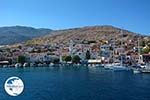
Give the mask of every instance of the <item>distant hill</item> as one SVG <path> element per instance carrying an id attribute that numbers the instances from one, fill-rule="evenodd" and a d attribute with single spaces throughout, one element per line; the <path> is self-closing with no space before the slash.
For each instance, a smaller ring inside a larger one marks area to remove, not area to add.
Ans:
<path id="1" fill-rule="evenodd" d="M 121 30 L 123 31 L 123 37 L 124 41 L 130 40 L 129 39 L 134 41 L 134 40 L 136 41 L 138 36 L 139 37 L 143 38 L 146 36 L 143 36 L 143 35 L 128 31 L 129 30 L 122 29 L 116 27 L 106 25 L 102 26 L 92 26 L 77 28 L 67 29 L 63 30 L 53 31 L 52 34 L 47 35 L 43 37 L 37 38 L 27 42 L 30 44 L 30 43 L 32 44 L 36 44 L 53 43 L 66 43 L 71 40 L 76 40 L 85 41 L 83 40 L 91 41 L 108 40 L 114 39 L 115 40 L 121 41 L 122 39 Z"/>
<path id="2" fill-rule="evenodd" d="M 40 28 L 38 29 L 30 27 L 20 26 L 4 27 L 0 27 L 0 45 L 3 45 L 12 44 L 24 42 L 27 44 L 40 44 L 63 43 L 67 43 L 71 40 L 90 41 L 110 40 L 112 39 L 114 40 L 121 41 L 123 38 L 125 40 L 123 41 L 132 40 L 135 42 L 137 41 L 137 37 L 141 37 L 141 39 L 145 37 L 149 37 L 147 38 L 150 39 L 150 36 L 146 36 L 139 34 L 123 29 L 118 28 L 113 26 L 105 25 L 101 26 L 91 26 L 68 29 L 60 30 L 55 30 Z M 121 29 L 123 32 L 123 37 L 122 39 L 121 31 L 120 33 Z"/>
<path id="3" fill-rule="evenodd" d="M 46 35 L 50 33 L 51 32 L 53 31 L 50 29 L 46 29 L 42 28 L 38 29 L 30 27 L 20 26 L 13 26 L 11 27 L 0 27 L 0 45 L 4 45 L 17 43 L 24 42 L 24 41 L 32 39 L 38 37 Z"/>

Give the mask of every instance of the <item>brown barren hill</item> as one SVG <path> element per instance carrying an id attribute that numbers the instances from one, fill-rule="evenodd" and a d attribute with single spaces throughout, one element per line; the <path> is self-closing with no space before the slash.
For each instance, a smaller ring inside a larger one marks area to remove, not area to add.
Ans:
<path id="1" fill-rule="evenodd" d="M 27 40 L 27 44 L 45 44 L 60 43 L 64 43 L 64 44 L 69 42 L 71 40 L 75 40 L 84 41 L 82 40 L 91 41 L 97 41 L 106 40 L 108 41 L 113 39 L 114 40 L 119 41 L 123 40 L 124 41 L 133 40 L 137 40 L 138 37 L 142 38 L 146 37 L 139 34 L 126 30 L 111 26 L 107 25 L 103 25 L 105 26 L 90 26 L 78 28 L 67 29 L 54 31 L 54 32 L 48 35 L 38 38 L 28 41 Z M 121 30 L 123 31 L 123 35 L 121 35 Z M 149 39 L 149 36 L 145 36 L 148 37 Z"/>

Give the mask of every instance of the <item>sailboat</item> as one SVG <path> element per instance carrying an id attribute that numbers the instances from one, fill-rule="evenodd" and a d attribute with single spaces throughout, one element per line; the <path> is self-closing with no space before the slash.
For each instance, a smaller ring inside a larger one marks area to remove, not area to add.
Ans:
<path id="1" fill-rule="evenodd" d="M 113 70 L 113 66 L 117 63 L 114 63 L 114 52 L 115 44 L 113 39 L 113 57 L 112 55 L 113 59 L 113 63 L 108 63 L 104 65 L 104 68 L 109 70 Z"/>
<path id="2" fill-rule="evenodd" d="M 126 71 L 130 69 L 128 68 L 127 67 L 123 65 L 123 58 L 121 54 L 121 59 L 120 63 L 113 66 L 113 70 L 116 71 Z M 121 40 L 121 48 L 123 48 L 123 42 Z M 121 34 L 123 37 L 123 33 L 121 29 Z"/>
<path id="3" fill-rule="evenodd" d="M 139 38 L 138 40 L 138 53 L 139 59 L 138 60 L 138 64 L 136 64 L 136 66 L 132 68 L 134 74 L 142 73 L 141 72 L 141 68 L 140 59 L 140 55 L 139 42 Z"/>
<path id="4" fill-rule="evenodd" d="M 145 64 L 142 64 L 140 61 L 140 55 L 139 42 L 139 38 L 138 40 L 138 56 L 139 54 L 138 64 L 137 65 L 141 68 L 133 68 L 133 73 L 138 73 L 136 72 L 141 73 L 150 73 L 150 64 L 149 63 Z"/>

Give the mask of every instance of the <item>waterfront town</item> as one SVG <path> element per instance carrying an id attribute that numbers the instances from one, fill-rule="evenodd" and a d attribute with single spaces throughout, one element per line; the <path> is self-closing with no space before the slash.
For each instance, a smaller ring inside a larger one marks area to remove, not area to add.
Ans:
<path id="1" fill-rule="evenodd" d="M 0 0 L 0 100 L 150 100 L 150 11 L 150 0 Z"/>
<path id="2" fill-rule="evenodd" d="M 71 40 L 65 44 L 64 43 L 42 44 L 44 45 L 34 44 L 20 43 L 13 45 L 5 45 L 0 47 L 0 67 L 17 67 L 22 66 L 26 67 L 33 66 L 50 66 L 56 64 L 97 64 L 101 65 L 106 64 L 118 63 L 122 62 L 124 64 L 128 66 L 133 66 L 138 64 L 136 63 L 145 64 L 150 63 L 150 42 L 149 37 L 144 37 L 144 41 L 140 39 L 124 41 L 124 42 L 113 40 L 106 40 L 90 41 L 82 40 L 82 41 L 78 39 Z"/>

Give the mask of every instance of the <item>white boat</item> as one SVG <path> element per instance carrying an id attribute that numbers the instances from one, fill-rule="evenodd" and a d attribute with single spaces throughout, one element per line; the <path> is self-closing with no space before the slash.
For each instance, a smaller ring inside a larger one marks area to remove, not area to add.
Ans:
<path id="1" fill-rule="evenodd" d="M 112 70 L 113 68 L 113 64 L 105 64 L 104 67 L 105 69 L 109 69 Z"/>
<path id="2" fill-rule="evenodd" d="M 149 67 L 145 64 L 140 64 L 138 65 L 142 68 L 146 68 Z"/>
<path id="3" fill-rule="evenodd" d="M 143 68 L 141 70 L 142 73 L 150 73 L 150 65 L 149 64 L 145 64 Z"/>
<path id="4" fill-rule="evenodd" d="M 28 63 L 24 63 L 23 66 L 24 67 L 29 67 L 29 64 Z"/>
<path id="5" fill-rule="evenodd" d="M 128 68 L 125 66 L 124 67 L 121 63 L 121 65 L 117 65 L 113 66 L 113 70 L 116 71 L 128 71 L 130 69 Z"/>
<path id="6" fill-rule="evenodd" d="M 133 73 L 136 74 L 137 74 L 142 72 L 138 70 L 133 70 Z"/>
<path id="7" fill-rule="evenodd" d="M 49 67 L 52 67 L 56 64 L 52 63 L 51 63 L 50 62 Z"/>
<path id="8" fill-rule="evenodd" d="M 15 66 L 15 68 L 19 68 L 23 65 L 20 63 L 16 63 Z"/>
<path id="9" fill-rule="evenodd" d="M 141 72 L 144 73 L 150 73 L 150 69 L 141 69 Z"/>
<path id="10" fill-rule="evenodd" d="M 142 73 L 140 72 L 142 71 L 138 68 L 134 68 L 132 69 L 134 74 Z"/>

